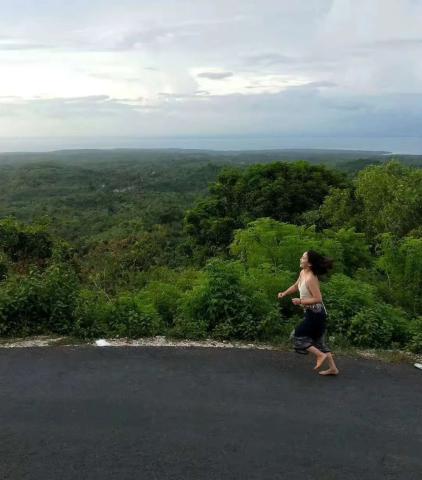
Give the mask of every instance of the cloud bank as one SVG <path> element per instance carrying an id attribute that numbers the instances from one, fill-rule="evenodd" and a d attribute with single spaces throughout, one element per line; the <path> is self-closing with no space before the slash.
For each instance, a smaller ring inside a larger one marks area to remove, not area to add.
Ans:
<path id="1" fill-rule="evenodd" d="M 267 135 L 419 136 L 422 122 L 422 38 L 418 21 L 422 16 L 422 2 L 413 0 L 314 0 L 295 2 L 277 0 L 196 2 L 192 0 L 122 1 L 101 0 L 68 2 L 48 0 L 36 5 L 21 0 L 2 6 L 0 46 L 0 137 L 61 136 L 123 136 L 220 135 Z"/>

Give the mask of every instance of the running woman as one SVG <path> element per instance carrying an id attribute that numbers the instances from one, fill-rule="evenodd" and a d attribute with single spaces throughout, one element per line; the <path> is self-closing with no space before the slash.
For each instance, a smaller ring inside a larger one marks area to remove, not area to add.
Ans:
<path id="1" fill-rule="evenodd" d="M 339 371 L 334 361 L 331 351 L 324 342 L 326 327 L 327 312 L 322 300 L 320 289 L 318 276 L 326 273 L 332 266 L 331 260 L 312 250 L 309 250 L 303 254 L 300 260 L 301 271 L 298 280 L 293 285 L 283 292 L 278 293 L 278 298 L 280 299 L 297 291 L 300 293 L 300 298 L 292 298 L 292 304 L 301 306 L 304 310 L 304 317 L 302 322 L 296 327 L 294 335 L 294 348 L 297 353 L 307 354 L 311 351 L 316 357 L 315 371 L 318 369 L 328 360 L 328 369 L 319 372 L 320 375 L 338 375 Z"/>

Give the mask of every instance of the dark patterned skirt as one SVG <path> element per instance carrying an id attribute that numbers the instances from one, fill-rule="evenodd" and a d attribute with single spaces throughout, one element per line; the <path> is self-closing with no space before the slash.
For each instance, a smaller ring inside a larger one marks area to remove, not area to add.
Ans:
<path id="1" fill-rule="evenodd" d="M 313 346 L 325 353 L 331 352 L 325 343 L 326 321 L 327 315 L 325 308 L 317 310 L 306 308 L 304 313 L 304 317 L 301 323 L 296 328 L 294 332 L 294 348 L 297 353 L 308 354 L 308 347 Z"/>

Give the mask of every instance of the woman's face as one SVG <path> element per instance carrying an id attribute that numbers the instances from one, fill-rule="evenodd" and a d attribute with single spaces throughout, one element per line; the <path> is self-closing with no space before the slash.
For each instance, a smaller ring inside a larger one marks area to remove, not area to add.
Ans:
<path id="1" fill-rule="evenodd" d="M 302 269 L 305 268 L 309 268 L 308 257 L 307 252 L 304 252 L 300 260 L 300 266 Z"/>

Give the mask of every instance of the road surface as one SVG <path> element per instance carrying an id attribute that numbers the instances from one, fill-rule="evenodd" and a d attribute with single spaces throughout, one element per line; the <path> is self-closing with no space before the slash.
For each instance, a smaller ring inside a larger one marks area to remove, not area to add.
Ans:
<path id="1" fill-rule="evenodd" d="M 312 358 L 284 352 L 234 349 L 154 347 L 99 348 L 86 346 L 0 349 L 0 480 L 62 480 L 205 479 L 368 480 L 387 479 L 420 480 L 422 476 L 422 372 L 409 365 L 386 364 L 377 361 L 342 357 L 336 359 L 342 374 L 338 377 L 322 377 L 312 372 Z"/>

